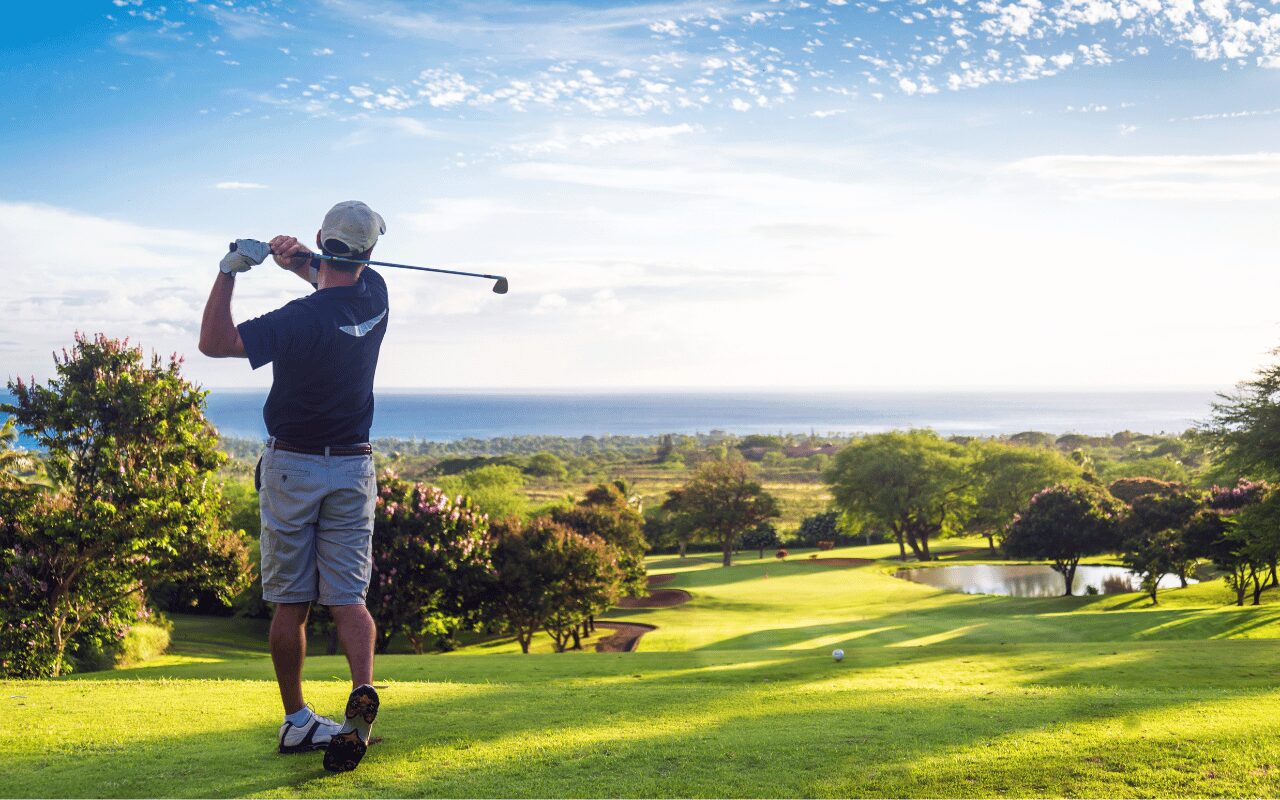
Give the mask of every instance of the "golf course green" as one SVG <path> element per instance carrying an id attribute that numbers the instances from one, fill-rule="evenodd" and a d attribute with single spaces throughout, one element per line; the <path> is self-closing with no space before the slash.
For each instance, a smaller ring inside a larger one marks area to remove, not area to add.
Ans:
<path id="1" fill-rule="evenodd" d="M 130 669 L 77 675 L 56 681 L 0 681 L 0 702 L 11 733 L 0 741 L 0 796 L 508 796 L 1266 796 L 1280 793 L 1280 608 L 1271 589 L 1260 606 L 1234 607 L 1220 579 L 1161 592 L 1154 608 L 1141 593 L 1057 599 L 961 595 L 894 578 L 896 546 L 835 549 L 822 557 L 869 559 L 858 565 L 825 563 L 796 552 L 785 562 L 747 552 L 729 569 L 710 557 L 651 557 L 650 575 L 674 575 L 661 587 L 688 591 L 691 601 L 669 607 L 614 609 L 606 619 L 655 625 L 632 653 L 551 653 L 544 639 L 526 656 L 509 640 L 482 642 L 442 656 L 380 656 L 376 671 L 384 708 L 373 733 L 383 737 L 356 772 L 334 776 L 322 770 L 319 755 L 279 756 L 274 749 L 280 710 L 261 620 L 178 617 L 169 654 Z M 335 713 L 348 689 L 342 657 L 314 655 L 306 662 L 306 694 L 320 713 Z M 942 563 L 982 563 L 984 539 L 941 542 Z M 847 653 L 843 663 L 830 658 L 837 646 Z"/>

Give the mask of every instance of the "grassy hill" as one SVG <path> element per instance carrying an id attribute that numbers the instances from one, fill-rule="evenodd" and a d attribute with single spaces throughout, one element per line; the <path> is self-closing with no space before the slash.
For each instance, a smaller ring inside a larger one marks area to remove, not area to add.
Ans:
<path id="1" fill-rule="evenodd" d="M 693 600 L 669 608 L 614 610 L 607 618 L 656 624 L 635 653 L 517 654 L 514 642 L 486 642 L 443 656 L 384 655 L 377 664 L 385 711 L 374 732 L 384 736 L 357 773 L 334 777 L 322 772 L 318 757 L 274 754 L 278 701 L 260 622 L 180 617 L 171 654 L 135 668 L 47 682 L 0 682 L 0 703 L 17 734 L 0 741 L 0 794 L 7 796 L 990 796 L 1276 795 L 1280 788 L 1280 694 L 1273 668 L 1280 656 L 1280 605 L 1226 607 L 1227 590 L 1217 581 L 1163 593 L 1154 609 L 1139 595 L 1031 600 L 959 595 L 895 579 L 891 560 L 840 568 L 794 557 L 783 563 L 750 555 L 726 570 L 711 559 L 651 558 L 651 573 L 676 575 L 664 588 L 684 588 Z M 307 695 L 322 713 L 338 708 L 347 691 L 342 657 L 318 656 L 307 661 Z M 885 559 L 893 547 L 843 549 L 824 555 Z M 954 559 L 980 559 L 982 540 L 953 542 Z M 849 655 L 839 664 L 828 655 L 838 645 Z"/>

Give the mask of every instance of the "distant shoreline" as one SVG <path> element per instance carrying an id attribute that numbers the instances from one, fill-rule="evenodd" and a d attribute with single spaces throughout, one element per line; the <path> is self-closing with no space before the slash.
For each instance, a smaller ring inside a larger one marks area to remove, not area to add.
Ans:
<path id="1" fill-rule="evenodd" d="M 435 391 L 430 392 L 378 391 L 372 438 L 446 442 L 467 439 L 492 439 L 517 436 L 645 436 L 723 432 L 739 435 L 757 434 L 842 435 L 928 427 L 944 435 L 1000 436 L 1029 431 L 1063 434 L 1107 435 L 1126 430 L 1144 434 L 1181 433 L 1209 416 L 1214 389 L 1190 390 L 1090 391 L 804 391 L 545 392 Z M 266 390 L 211 390 L 208 400 L 208 417 L 228 438 L 261 439 L 267 435 L 260 416 Z"/>
<path id="2" fill-rule="evenodd" d="M 855 434 L 926 426 L 946 435 L 1001 435 L 1029 431 L 1102 435 L 1128 430 L 1140 433 L 1180 433 L 1208 416 L 1215 390 L 1106 392 L 911 392 L 901 391 L 745 392 L 741 391 L 619 392 L 377 392 L 373 438 L 448 441 L 530 435 L 567 436 L 642 436 L 707 433 Z M 260 413 L 265 391 L 221 391 L 209 394 L 209 416 L 224 434 L 245 438 L 264 437 Z"/>

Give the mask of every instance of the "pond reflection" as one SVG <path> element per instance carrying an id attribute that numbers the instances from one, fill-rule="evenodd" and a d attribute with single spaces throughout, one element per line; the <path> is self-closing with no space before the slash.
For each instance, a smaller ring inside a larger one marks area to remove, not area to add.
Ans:
<path id="1" fill-rule="evenodd" d="M 974 594 L 987 594 L 1023 597 L 1050 597 L 1063 595 L 1064 578 L 1047 565 L 959 565 L 943 567 L 899 570 L 896 577 L 948 590 Z M 1071 594 L 1083 596 L 1091 585 L 1100 595 L 1141 591 L 1141 577 L 1124 567 L 1112 566 L 1080 565 L 1076 571 Z M 1166 575 L 1159 581 L 1159 589 L 1174 588 L 1181 584 L 1175 575 Z M 1188 584 L 1197 582 L 1189 577 Z"/>

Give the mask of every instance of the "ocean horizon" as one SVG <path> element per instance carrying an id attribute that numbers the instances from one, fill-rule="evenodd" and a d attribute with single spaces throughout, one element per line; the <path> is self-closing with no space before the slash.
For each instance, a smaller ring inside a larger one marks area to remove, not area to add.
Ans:
<path id="1" fill-rule="evenodd" d="M 785 391 L 580 391 L 466 390 L 424 391 L 394 390 L 377 391 L 372 439 L 389 438 L 448 441 L 530 435 L 567 436 L 690 434 L 720 431 L 741 435 L 757 433 L 826 434 L 872 433 L 895 429 L 930 428 L 944 435 L 994 436 L 1033 430 L 1057 434 L 1070 433 L 1101 435 L 1127 430 L 1142 433 L 1179 433 L 1208 417 L 1214 390 L 1100 391 Z M 260 411 L 267 391 L 251 389 L 210 390 L 207 415 L 224 436 L 255 439 L 267 436 Z"/>
<path id="2" fill-rule="evenodd" d="M 1180 433 L 1208 416 L 1213 390 L 1049 392 L 985 391 L 812 391 L 808 392 L 710 391 L 431 391 L 387 390 L 378 392 L 372 437 L 446 441 L 527 435 L 580 436 L 686 434 L 722 431 L 737 434 L 767 433 L 824 434 L 872 433 L 895 429 L 931 428 L 945 435 L 998 435 L 1030 430 L 1098 435 L 1127 430 L 1143 433 Z M 212 390 L 208 402 L 209 417 L 224 435 L 245 438 L 266 437 L 260 410 L 267 393 L 261 390 Z"/>

